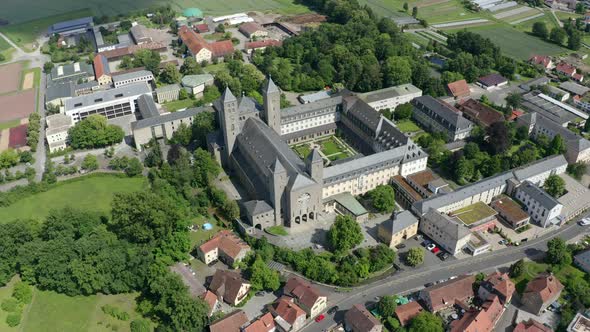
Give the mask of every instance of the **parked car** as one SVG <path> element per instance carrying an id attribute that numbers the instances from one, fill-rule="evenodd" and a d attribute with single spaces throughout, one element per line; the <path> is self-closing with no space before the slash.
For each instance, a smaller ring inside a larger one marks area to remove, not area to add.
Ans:
<path id="1" fill-rule="evenodd" d="M 436 248 L 436 245 L 432 243 L 431 243 L 426 246 L 427 250 L 431 251 Z"/>
<path id="2" fill-rule="evenodd" d="M 440 252 L 440 249 L 438 247 L 434 247 L 432 250 L 432 253 L 436 254 L 435 255 Z"/>
<path id="3" fill-rule="evenodd" d="M 426 247 L 432 243 L 430 240 L 424 240 L 422 243 L 423 246 Z"/>
<path id="4" fill-rule="evenodd" d="M 444 253 L 440 255 L 439 256 L 440 259 L 444 261 L 450 257 L 450 254 L 445 252 L 446 253 Z"/>
<path id="5" fill-rule="evenodd" d="M 255 296 L 260 297 L 264 296 L 266 293 L 265 291 L 259 291 L 255 293 Z"/>
<path id="6" fill-rule="evenodd" d="M 406 245 L 402 243 L 403 244 L 399 244 L 395 246 L 397 249 L 402 249 L 406 247 Z"/>
<path id="7" fill-rule="evenodd" d="M 425 284 L 424 285 L 425 289 L 426 288 L 430 287 L 434 285 L 434 283 L 430 282 Z"/>
<path id="8" fill-rule="evenodd" d="M 318 322 L 322 321 L 325 317 L 325 315 L 323 314 L 321 314 L 315 318 L 315 321 Z"/>
<path id="9" fill-rule="evenodd" d="M 334 306 L 328 310 L 327 313 L 329 314 L 333 314 L 339 310 L 339 306 Z"/>
<path id="10" fill-rule="evenodd" d="M 583 219 L 579 221 L 579 225 L 581 226 L 585 226 L 590 225 L 590 218 L 583 218 Z"/>
<path id="11" fill-rule="evenodd" d="M 414 239 L 417 241 L 421 241 L 423 238 L 424 237 L 420 234 L 416 235 Z"/>

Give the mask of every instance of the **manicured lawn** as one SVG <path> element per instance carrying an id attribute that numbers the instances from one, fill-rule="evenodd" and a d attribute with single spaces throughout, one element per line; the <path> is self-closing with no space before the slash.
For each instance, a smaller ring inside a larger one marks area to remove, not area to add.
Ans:
<path id="1" fill-rule="evenodd" d="M 461 221 L 467 225 L 474 223 L 488 217 L 496 214 L 496 211 L 481 201 L 477 203 L 473 204 L 458 210 L 452 212 L 452 214 L 459 218 Z"/>
<path id="2" fill-rule="evenodd" d="M 265 229 L 268 233 L 279 236 L 284 236 L 289 235 L 289 234 L 286 229 L 282 226 L 272 226 Z"/>
<path id="3" fill-rule="evenodd" d="M 163 107 L 169 112 L 174 112 L 183 109 L 193 107 L 193 106 L 195 102 L 196 101 L 189 98 L 188 99 L 172 101 L 163 104 Z"/>
<path id="4" fill-rule="evenodd" d="M 222 63 L 206 65 L 208 66 L 204 67 L 204 71 L 208 73 L 213 75 L 222 71 L 226 70 L 227 64 L 228 63 L 223 62 Z"/>
<path id="5" fill-rule="evenodd" d="M 396 121 L 396 125 L 400 131 L 404 133 L 421 131 L 421 128 L 417 126 L 418 125 L 411 120 L 402 120 L 397 122 Z"/>
<path id="6" fill-rule="evenodd" d="M 536 277 L 539 273 L 547 271 L 550 265 L 543 263 L 539 263 L 530 261 L 525 263 L 525 271 L 521 276 L 517 278 L 513 278 L 513 282 L 515 283 L 516 289 L 518 293 L 522 294 L 522 293 L 526 287 L 526 284 L 531 280 Z"/>
<path id="7" fill-rule="evenodd" d="M 217 225 L 217 221 L 212 217 L 208 219 L 202 216 L 196 216 L 192 221 L 193 225 L 198 225 L 198 230 L 189 232 L 189 236 L 191 243 L 191 248 L 193 248 L 198 245 L 199 245 L 208 240 L 220 230 L 222 229 Z M 214 227 L 210 230 L 203 230 L 202 225 L 208 221 Z"/>
<path id="8" fill-rule="evenodd" d="M 53 209 L 57 209 L 69 206 L 81 209 L 109 213 L 113 194 L 119 192 L 131 192 L 141 190 L 147 186 L 146 178 L 131 178 L 111 176 L 88 176 L 69 182 L 60 183 L 55 187 L 45 192 L 33 195 L 18 201 L 10 206 L 0 208 L 0 223 L 7 222 L 19 218 L 36 218 L 41 220 Z"/>
<path id="9" fill-rule="evenodd" d="M 305 158 L 311 151 L 309 144 L 304 144 L 300 145 L 293 147 L 294 151 L 302 158 Z"/>
<path id="10" fill-rule="evenodd" d="M 321 142 L 320 143 L 322 151 L 326 156 L 328 156 L 342 152 L 342 150 L 338 144 L 332 139 L 328 139 Z"/>
<path id="11" fill-rule="evenodd" d="M 525 60 L 529 58 L 533 54 L 552 55 L 568 52 L 565 48 L 546 42 L 538 38 L 503 24 L 498 24 L 494 25 L 483 26 L 470 28 L 469 30 L 477 33 L 487 38 L 500 47 L 503 53 L 509 56 Z"/>

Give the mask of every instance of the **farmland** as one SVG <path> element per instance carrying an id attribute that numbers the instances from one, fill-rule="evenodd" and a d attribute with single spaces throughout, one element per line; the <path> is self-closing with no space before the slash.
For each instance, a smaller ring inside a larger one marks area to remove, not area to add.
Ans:
<path id="1" fill-rule="evenodd" d="M 464 8 L 459 0 L 421 0 L 419 1 L 408 1 L 409 8 L 418 7 L 418 18 L 426 19 L 430 23 L 437 23 L 482 18 L 480 14 L 468 11 Z M 403 3 L 406 1 L 396 0 L 392 1 L 388 0 L 360 0 L 360 4 L 367 4 L 377 12 L 381 13 L 385 16 L 408 16 L 403 11 Z"/>

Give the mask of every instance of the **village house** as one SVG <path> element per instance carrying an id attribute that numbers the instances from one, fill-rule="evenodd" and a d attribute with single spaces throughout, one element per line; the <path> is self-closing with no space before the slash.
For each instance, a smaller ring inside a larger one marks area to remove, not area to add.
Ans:
<path id="1" fill-rule="evenodd" d="M 294 302 L 296 300 L 288 296 L 283 296 L 276 301 L 276 302 L 269 306 L 269 310 L 275 318 L 275 323 L 279 326 L 282 331 L 291 332 L 297 331 L 305 325 L 306 317 L 306 312 Z"/>
<path id="2" fill-rule="evenodd" d="M 224 301 L 229 304 L 236 306 L 246 298 L 251 286 L 248 282 L 243 279 L 238 271 L 231 271 L 218 269 L 213 276 L 208 288 L 212 292 L 217 295 L 219 301 Z"/>
<path id="3" fill-rule="evenodd" d="M 373 316 L 362 304 L 355 304 L 352 308 L 347 311 L 344 318 L 346 330 L 354 332 L 382 332 L 383 326 L 378 319 Z"/>
<path id="4" fill-rule="evenodd" d="M 223 230 L 218 233 L 210 240 L 204 243 L 196 249 L 199 257 L 205 264 L 209 264 L 219 259 L 221 260 L 229 266 L 233 266 L 237 262 L 241 261 L 251 249 L 246 243 L 242 241 L 239 237 L 228 230 Z"/>
<path id="5" fill-rule="evenodd" d="M 522 297 L 521 301 L 525 310 L 536 315 L 538 315 L 551 304 L 558 299 L 564 287 L 556 277 L 552 274 L 546 273 L 542 273 L 528 283 Z"/>
<path id="6" fill-rule="evenodd" d="M 212 322 L 209 326 L 209 332 L 240 332 L 242 327 L 246 325 L 249 321 L 243 310 L 238 310 L 216 321 Z"/>
<path id="7" fill-rule="evenodd" d="M 283 294 L 295 298 L 297 303 L 307 314 L 311 318 L 316 316 L 322 312 L 327 306 L 327 297 L 320 294 L 318 290 L 309 283 L 297 277 L 293 277 L 288 280 L 283 289 Z"/>
<path id="8" fill-rule="evenodd" d="M 475 281 L 475 276 L 471 275 L 463 275 L 456 278 L 426 288 L 420 291 L 420 297 L 426 305 L 428 310 L 435 313 L 446 308 L 452 307 L 457 301 L 464 302 L 474 297 L 474 293 L 472 285 Z"/>

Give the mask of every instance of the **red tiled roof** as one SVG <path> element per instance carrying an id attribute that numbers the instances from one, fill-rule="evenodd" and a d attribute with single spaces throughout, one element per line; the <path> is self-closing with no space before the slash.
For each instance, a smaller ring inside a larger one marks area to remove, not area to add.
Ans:
<path id="1" fill-rule="evenodd" d="M 469 96 L 470 94 L 470 90 L 468 85 L 467 84 L 466 80 L 461 80 L 457 81 L 447 84 L 447 87 L 451 94 L 455 97 L 462 97 Z"/>
<path id="2" fill-rule="evenodd" d="M 154 50 L 157 51 L 161 51 L 166 49 L 166 45 L 160 42 L 147 42 L 149 43 L 144 43 L 140 45 L 134 45 L 126 47 L 119 48 L 112 50 L 102 52 L 97 54 L 105 56 L 108 59 L 114 59 L 121 58 L 125 56 L 129 56 L 132 55 L 139 50 L 144 49 Z"/>
<path id="3" fill-rule="evenodd" d="M 218 41 L 211 43 L 207 46 L 212 52 L 214 57 L 224 57 L 234 52 L 234 49 L 233 44 L 231 40 L 224 40 L 222 41 Z"/>
<path id="4" fill-rule="evenodd" d="M 576 73 L 572 75 L 572 77 L 573 79 L 581 82 L 582 81 L 584 76 L 583 75 L 579 73 Z"/>
<path id="5" fill-rule="evenodd" d="M 496 324 L 504 310 L 504 308 L 499 299 L 496 295 L 492 295 L 482 306 L 482 310 L 470 310 L 466 312 L 462 318 L 451 323 L 451 332 L 492 332 Z"/>
<path id="6" fill-rule="evenodd" d="M 573 66 L 564 62 L 560 62 L 556 67 L 555 70 L 566 75 L 571 76 L 576 72 L 576 68 Z"/>
<path id="7" fill-rule="evenodd" d="M 210 324 L 209 328 L 210 332 L 240 332 L 240 328 L 244 325 L 249 321 L 245 313 L 241 310 L 238 310 L 225 317 Z"/>
<path id="8" fill-rule="evenodd" d="M 223 57 L 234 52 L 233 43 L 229 40 L 217 41 L 212 43 L 208 43 L 201 35 L 192 30 L 186 26 L 183 26 L 179 29 L 178 34 L 181 39 L 193 55 L 197 54 L 204 48 L 209 49 L 214 57 Z"/>
<path id="9" fill-rule="evenodd" d="M 20 148 L 26 146 L 27 140 L 27 132 L 28 124 L 24 124 L 16 127 L 10 128 L 9 133 L 9 142 L 8 146 L 11 148 L 15 149 Z"/>
<path id="10" fill-rule="evenodd" d="M 202 244 L 199 248 L 205 254 L 213 250 L 218 249 L 233 259 L 235 259 L 243 249 L 248 250 L 251 248 L 237 236 L 228 230 L 222 230 L 215 235 L 212 239 Z"/>
<path id="11" fill-rule="evenodd" d="M 459 105 L 459 109 L 470 118 L 479 124 L 485 127 L 489 127 L 496 122 L 504 122 L 504 115 L 490 107 L 473 99 L 470 99 Z"/>
<path id="12" fill-rule="evenodd" d="M 198 31 L 202 33 L 202 32 L 206 32 L 210 31 L 209 28 L 210 27 L 206 24 L 199 24 L 194 26 L 194 28 Z"/>
<path id="13" fill-rule="evenodd" d="M 545 303 L 554 296 L 562 291 L 564 287 L 560 282 L 554 275 L 550 274 L 541 274 L 532 280 L 528 283 L 523 295 L 524 296 L 531 293 L 539 293 L 539 294 L 544 304 Z"/>
<path id="14" fill-rule="evenodd" d="M 274 46 L 277 47 L 282 45 L 282 41 L 271 39 L 266 39 L 264 40 L 248 42 L 245 43 L 245 48 L 248 49 L 254 49 L 268 47 Z"/>
<path id="15" fill-rule="evenodd" d="M 297 300 L 308 308 L 312 308 L 318 299 L 318 298 L 322 296 L 317 289 L 310 284 L 303 280 L 297 277 L 293 277 L 288 280 L 282 291 L 285 293 L 299 299 Z"/>
<path id="16" fill-rule="evenodd" d="M 104 75 L 109 73 L 108 63 L 105 56 L 99 53 L 99 54 L 95 55 L 93 62 L 94 66 L 95 73 L 95 77 L 98 79 Z"/>
<path id="17" fill-rule="evenodd" d="M 302 316 L 306 317 L 306 312 L 294 303 L 293 299 L 287 296 L 282 296 L 278 301 L 273 304 L 273 308 L 276 314 L 281 317 L 290 324 L 293 325 L 298 318 Z"/>
<path id="18" fill-rule="evenodd" d="M 409 323 L 411 319 L 418 315 L 418 314 L 424 310 L 424 309 L 418 302 L 414 301 L 397 307 L 395 312 L 402 326 L 404 326 Z"/>
<path id="19" fill-rule="evenodd" d="M 242 330 L 244 331 L 242 332 L 269 332 L 274 330 L 276 326 L 272 314 L 269 312 L 259 318 L 250 325 Z"/>
<path id="20" fill-rule="evenodd" d="M 544 68 L 548 68 L 552 60 L 551 57 L 542 55 L 533 55 L 528 61 L 534 64 L 543 66 Z"/>
<path id="21" fill-rule="evenodd" d="M 551 328 L 544 325 L 538 322 L 531 318 L 531 319 L 525 322 L 521 322 L 517 325 L 513 331 L 514 332 L 554 332 Z"/>
<path id="22" fill-rule="evenodd" d="M 520 110 L 513 109 L 511 114 L 508 120 L 512 121 L 521 116 L 525 113 L 524 112 Z"/>
<path id="23" fill-rule="evenodd" d="M 423 290 L 423 292 L 429 293 L 431 302 L 430 305 L 435 312 L 443 308 L 453 305 L 456 300 L 462 301 L 474 296 L 472 284 L 475 282 L 475 276 L 471 275 L 465 275 L 430 287 Z"/>
<path id="24" fill-rule="evenodd" d="M 212 292 L 208 290 L 206 292 L 201 295 L 201 298 L 208 304 L 210 309 L 209 312 L 210 316 L 212 314 L 213 310 L 215 307 L 215 305 L 218 301 L 217 295 L 216 295 Z"/>

